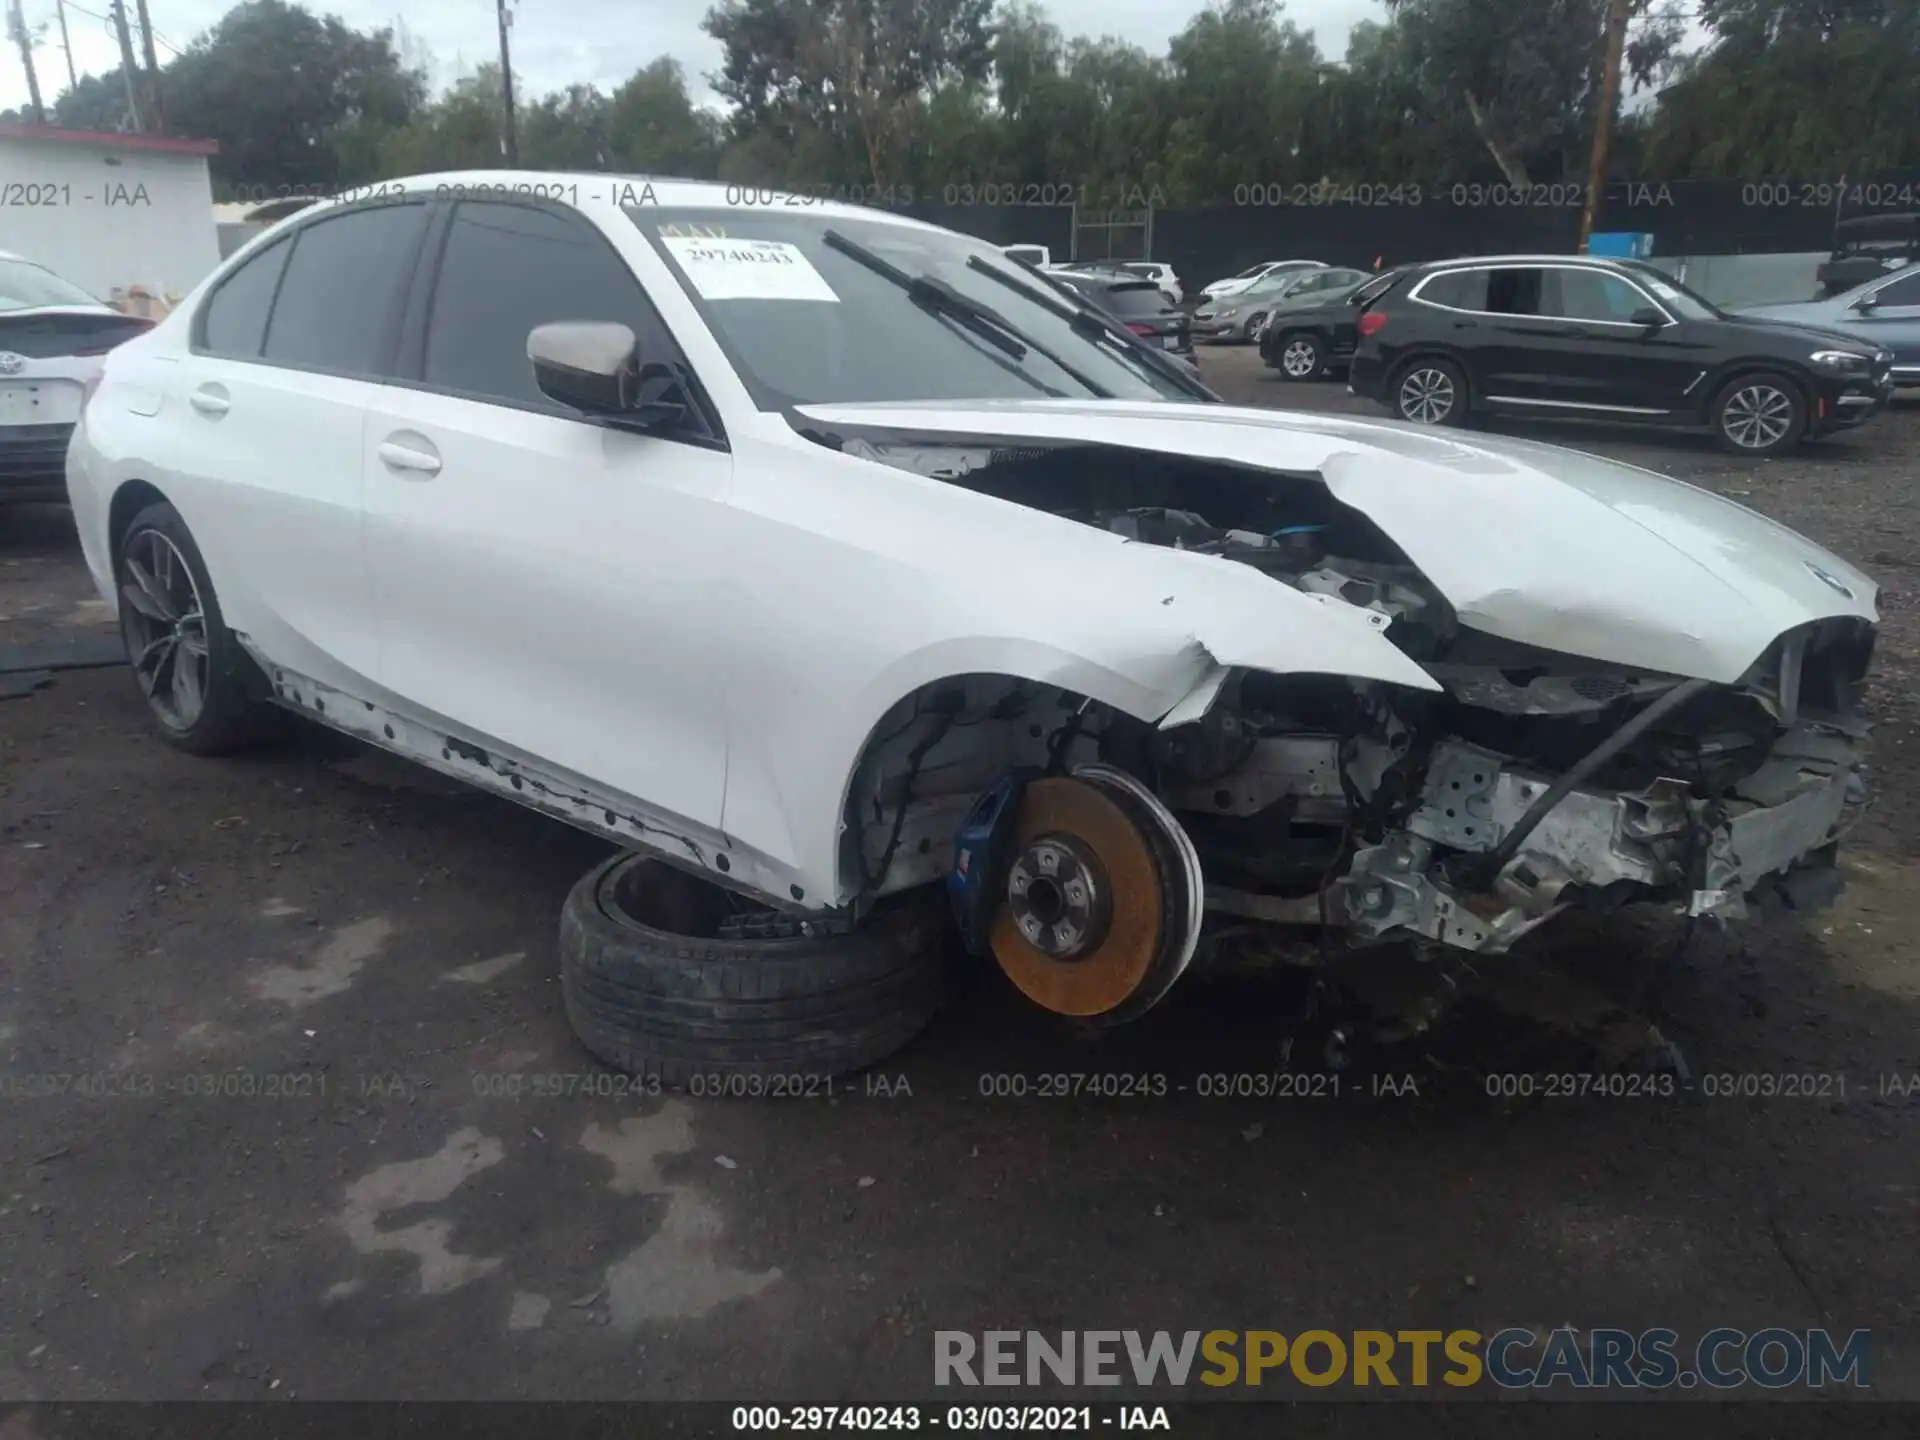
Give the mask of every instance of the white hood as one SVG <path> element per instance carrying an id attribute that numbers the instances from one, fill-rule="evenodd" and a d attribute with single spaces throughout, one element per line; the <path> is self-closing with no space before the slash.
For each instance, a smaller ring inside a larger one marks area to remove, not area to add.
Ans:
<path id="1" fill-rule="evenodd" d="M 1647 670 L 1732 684 L 1787 629 L 1829 617 L 1856 616 L 1877 622 L 1877 585 L 1857 568 L 1774 521 L 1708 491 L 1584 452 L 1528 441 L 1462 435 L 1393 422 L 1199 404 L 1113 401 L 966 402 L 806 405 L 799 413 L 827 425 L 890 427 L 920 436 L 1065 441 L 1171 453 L 1277 472 L 1316 474 L 1338 500 L 1369 517 L 1436 586 L 1466 625 L 1509 640 Z"/>

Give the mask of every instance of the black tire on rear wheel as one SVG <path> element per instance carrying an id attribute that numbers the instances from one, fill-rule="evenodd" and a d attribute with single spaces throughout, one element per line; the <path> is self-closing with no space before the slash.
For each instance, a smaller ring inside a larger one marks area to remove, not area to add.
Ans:
<path id="1" fill-rule="evenodd" d="M 121 632 L 135 676 L 160 736 L 178 749 L 200 756 L 216 756 L 242 750 L 272 732 L 277 716 L 263 698 L 266 687 L 258 669 L 226 625 L 205 562 L 188 527 L 173 505 L 161 501 L 139 510 L 118 542 L 115 566 Z M 196 678 L 183 688 L 178 674 L 182 665 Z"/>
<path id="2" fill-rule="evenodd" d="M 731 898 L 721 889 L 653 858 L 626 853 L 596 867 L 577 883 L 563 907 L 560 928 L 562 994 L 570 1022 L 583 1047 L 613 1068 L 683 1087 L 696 1077 L 782 1077 L 815 1080 L 865 1069 L 904 1047 L 928 1024 L 946 996 L 945 951 L 951 921 L 937 886 L 881 900 L 860 928 L 850 934 L 774 939 L 726 939 L 715 932 Z"/>

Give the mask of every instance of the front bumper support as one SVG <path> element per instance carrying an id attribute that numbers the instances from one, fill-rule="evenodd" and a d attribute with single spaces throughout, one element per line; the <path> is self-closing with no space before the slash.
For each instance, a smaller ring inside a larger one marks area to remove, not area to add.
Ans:
<path id="1" fill-rule="evenodd" d="M 1764 886 L 1789 886 L 1791 906 L 1809 909 L 1831 898 L 1832 885 L 1805 881 L 1811 871 L 1831 869 L 1831 850 L 1856 787 L 1852 741 L 1798 730 L 1783 738 L 1765 767 L 1766 801 L 1732 795 L 1714 811 L 1680 779 L 1658 778 L 1635 792 L 1576 788 L 1548 813 L 1486 891 L 1463 890 L 1450 876 L 1449 852 L 1480 853 L 1493 850 L 1553 778 L 1514 764 L 1496 753 L 1453 740 L 1436 747 L 1420 805 L 1400 830 L 1360 852 L 1329 896 L 1348 928 L 1373 938 L 1406 931 L 1462 950 L 1497 954 L 1580 898 L 1601 894 L 1628 899 L 1671 899 L 1685 903 L 1690 914 L 1731 920 L 1748 916 L 1747 897 Z"/>

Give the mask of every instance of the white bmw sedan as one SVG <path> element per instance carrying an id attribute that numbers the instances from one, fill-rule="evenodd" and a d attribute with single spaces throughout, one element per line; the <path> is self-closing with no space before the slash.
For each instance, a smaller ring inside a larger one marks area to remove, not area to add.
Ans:
<path id="1" fill-rule="evenodd" d="M 1830 894 L 1835 843 L 1861 799 L 1858 699 L 1877 625 L 1875 584 L 1854 566 L 1732 502 L 1642 470 L 1559 448 L 1338 417 L 1232 408 L 1124 329 L 981 242 L 892 214 L 695 182 L 485 172 L 410 178 L 302 211 L 241 250 L 155 329 L 114 351 L 74 433 L 67 478 L 88 564 L 112 604 L 159 734 L 199 754 L 235 748 L 288 708 L 610 839 L 623 852 L 581 881 L 561 923 L 566 1003 L 585 1043 L 613 1063 L 655 1074 L 824 1072 L 870 1063 L 919 1028 L 937 1000 L 939 936 L 954 931 L 1044 1009 L 1111 1022 L 1142 1014 L 1211 946 L 1277 956 L 1286 937 L 1335 928 L 1354 946 L 1409 939 L 1444 957 L 1499 951 L 1570 908 L 1656 900 L 1723 918 Z"/>

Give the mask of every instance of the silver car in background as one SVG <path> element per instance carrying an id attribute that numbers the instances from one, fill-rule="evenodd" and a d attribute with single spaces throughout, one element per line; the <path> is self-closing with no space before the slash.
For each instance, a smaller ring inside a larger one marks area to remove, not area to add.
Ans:
<path id="1" fill-rule="evenodd" d="M 1897 386 L 1920 387 L 1920 266 L 1909 266 L 1834 296 L 1806 301 L 1739 307 L 1729 313 L 1747 319 L 1811 326 L 1855 338 L 1860 342 L 1888 350 L 1893 354 L 1892 374 Z"/>

